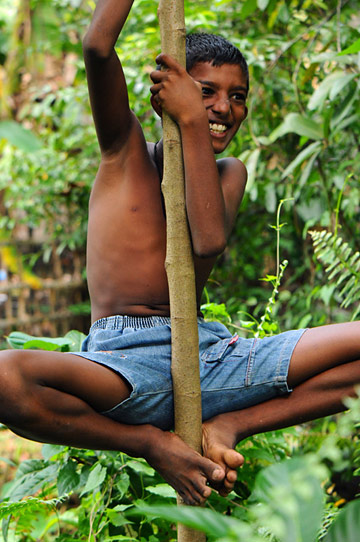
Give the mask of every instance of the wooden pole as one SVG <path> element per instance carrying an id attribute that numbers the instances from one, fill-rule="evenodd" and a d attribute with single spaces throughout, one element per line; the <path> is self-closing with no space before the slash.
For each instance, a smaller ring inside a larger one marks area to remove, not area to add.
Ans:
<path id="1" fill-rule="evenodd" d="M 165 265 L 169 287 L 172 336 L 172 371 L 175 413 L 175 432 L 192 448 L 201 453 L 201 394 L 199 370 L 199 352 L 195 279 L 192 250 L 186 212 L 185 201 L 184 173 L 180 133 L 177 125 L 165 112 L 163 116 L 164 170 L 162 188 L 164 196 L 167 222 L 167 244 Z M 163 53 L 171 54 L 181 65 L 185 66 L 185 39 L 184 0 L 160 0 L 158 12 Z M 178 525 L 178 542 L 202 542 L 206 539 L 203 533 Z M 183 504 L 179 496 L 178 503 Z"/>

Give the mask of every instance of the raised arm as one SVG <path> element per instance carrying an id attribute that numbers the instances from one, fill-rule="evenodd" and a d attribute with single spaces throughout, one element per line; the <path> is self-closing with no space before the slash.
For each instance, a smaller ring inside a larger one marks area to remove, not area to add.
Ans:
<path id="1" fill-rule="evenodd" d="M 129 108 L 127 88 L 123 71 L 118 57 L 114 49 L 115 44 L 121 32 L 134 0 L 98 0 L 90 26 L 83 40 L 83 47 L 88 83 L 91 106 L 101 151 L 105 154 L 119 151 L 124 145 L 130 134 L 135 118 Z"/>
<path id="2" fill-rule="evenodd" d="M 216 81 L 217 88 L 217 96 L 210 104 L 204 89 L 205 85 L 202 79 L 207 78 L 209 73 L 207 63 L 200 63 L 199 73 L 188 73 L 170 56 L 162 54 L 157 59 L 166 71 L 155 71 L 150 75 L 155 84 L 151 87 L 153 107 L 161 114 L 163 108 L 179 125 L 181 134 L 185 174 L 186 204 L 194 252 L 198 257 L 211 257 L 220 254 L 225 248 L 227 238 L 231 230 L 244 189 L 246 181 L 246 169 L 238 159 L 224 159 L 216 162 L 214 153 L 222 152 L 235 134 L 242 121 L 246 116 L 245 98 L 235 98 L 239 103 L 231 104 L 233 99 L 228 87 Z M 223 130 L 226 124 L 225 135 L 217 136 L 214 130 Z M 200 71 L 205 66 L 204 76 Z M 215 76 L 219 79 L 219 75 L 216 71 Z"/>

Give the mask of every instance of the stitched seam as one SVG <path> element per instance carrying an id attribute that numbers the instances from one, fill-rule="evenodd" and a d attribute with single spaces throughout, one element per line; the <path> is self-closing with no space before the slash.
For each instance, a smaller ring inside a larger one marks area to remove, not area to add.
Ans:
<path id="1" fill-rule="evenodd" d="M 251 347 L 248 358 L 248 362 L 245 379 L 245 386 L 249 386 L 251 383 L 251 373 L 253 365 L 255 353 L 255 349 L 257 340 L 257 338 L 255 338 L 251 346 Z"/>

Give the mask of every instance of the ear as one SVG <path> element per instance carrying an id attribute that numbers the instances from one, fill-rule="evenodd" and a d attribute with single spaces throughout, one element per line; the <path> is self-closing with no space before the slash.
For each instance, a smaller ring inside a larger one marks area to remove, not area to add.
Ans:
<path id="1" fill-rule="evenodd" d="M 153 95 L 151 95 L 150 99 L 152 107 L 156 113 L 161 119 L 162 117 L 162 108 L 155 99 Z"/>

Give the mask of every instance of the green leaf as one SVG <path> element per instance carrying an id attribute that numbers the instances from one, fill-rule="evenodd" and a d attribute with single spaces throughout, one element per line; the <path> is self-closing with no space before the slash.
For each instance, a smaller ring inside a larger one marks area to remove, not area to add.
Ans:
<path id="1" fill-rule="evenodd" d="M 308 203 L 303 201 L 297 205 L 297 210 L 304 222 L 311 219 L 318 220 L 320 219 L 324 210 L 324 203 L 320 198 L 316 199 L 315 198 Z"/>
<path id="2" fill-rule="evenodd" d="M 105 537 L 102 542 L 139 542 L 139 539 L 137 538 L 130 537 L 123 535 L 114 535 L 116 536 Z M 150 537 L 149 542 L 151 542 L 151 538 Z M 75 539 L 74 542 L 77 542 Z"/>
<path id="3" fill-rule="evenodd" d="M 33 497 L 28 497 L 27 499 L 19 502 L 2 502 L 0 508 L 0 519 L 7 518 L 10 514 L 16 517 L 19 516 L 26 511 L 26 512 L 36 514 L 36 512 L 45 507 L 54 507 L 59 501 L 59 499 L 54 499 L 47 501 Z"/>
<path id="4" fill-rule="evenodd" d="M 59 470 L 57 480 L 57 484 L 58 492 L 59 496 L 70 493 L 77 487 L 79 483 L 80 477 L 76 470 L 77 466 L 74 461 L 69 461 Z"/>
<path id="5" fill-rule="evenodd" d="M 317 141 L 312 143 L 300 152 L 296 157 L 287 167 L 284 171 L 282 175 L 282 179 L 286 178 L 295 169 L 310 156 L 321 148 L 321 142 Z"/>
<path id="6" fill-rule="evenodd" d="M 85 334 L 80 332 L 76 330 L 72 330 L 65 334 L 65 339 L 67 339 L 71 341 L 70 346 L 70 351 L 73 352 L 77 352 L 81 351 L 82 342 L 85 340 L 86 336 Z"/>
<path id="7" fill-rule="evenodd" d="M 321 149 L 319 149 L 313 153 L 310 157 L 308 161 L 301 174 L 299 181 L 299 187 L 300 187 L 304 186 L 308 179 L 312 171 L 314 163 L 320 153 Z"/>
<path id="8" fill-rule="evenodd" d="M 257 0 L 246 0 L 243 4 L 239 14 L 240 15 L 240 19 L 245 19 L 255 11 L 257 7 Z"/>
<path id="9" fill-rule="evenodd" d="M 99 463 L 96 463 L 95 467 L 91 469 L 90 473 L 85 486 L 80 495 L 83 496 L 84 494 L 92 491 L 101 485 L 104 481 L 108 470 Z"/>
<path id="10" fill-rule="evenodd" d="M 42 447 L 42 455 L 45 460 L 48 460 L 61 453 L 66 449 L 66 447 L 62 445 L 44 444 Z"/>
<path id="11" fill-rule="evenodd" d="M 347 504 L 340 512 L 331 525 L 327 534 L 323 540 L 323 542 L 359 542 L 360 524 L 360 498 Z"/>
<path id="12" fill-rule="evenodd" d="M 174 489 L 170 486 L 168 484 L 162 483 L 164 484 L 159 484 L 155 486 L 148 486 L 146 487 L 146 491 L 147 491 L 155 495 L 156 495 L 167 498 L 172 498 L 176 499 L 176 493 Z"/>
<path id="13" fill-rule="evenodd" d="M 127 515 L 136 515 L 143 514 L 149 517 L 159 517 L 169 521 L 181 523 L 195 529 L 200 530 L 215 538 L 220 538 L 230 536 L 235 533 L 241 533 L 243 537 L 238 539 L 244 541 L 251 536 L 252 530 L 250 526 L 243 522 L 208 509 L 204 509 L 196 507 L 184 506 L 140 506 L 133 510 L 129 511 Z"/>
<path id="14" fill-rule="evenodd" d="M 155 472 L 155 470 L 151 467 L 145 461 L 135 460 L 130 460 L 126 462 L 126 465 L 136 472 L 140 473 L 145 475 L 154 476 Z"/>
<path id="15" fill-rule="evenodd" d="M 121 496 L 124 496 L 128 490 L 130 485 L 130 478 L 128 474 L 126 472 L 122 471 L 118 476 L 115 483 L 116 487 L 116 488 L 119 492 Z"/>
<path id="16" fill-rule="evenodd" d="M 319 293 L 320 297 L 324 302 L 326 306 L 329 306 L 331 300 L 333 296 L 336 286 L 334 285 L 325 285 L 320 288 Z"/>
<path id="17" fill-rule="evenodd" d="M 261 148 L 256 148 L 250 152 L 247 151 L 240 156 L 240 159 L 243 160 L 246 166 L 248 174 L 248 178 L 246 187 L 246 191 L 250 193 L 255 181 L 256 177 L 256 173 L 259 160 L 261 153 Z"/>
<path id="18" fill-rule="evenodd" d="M 38 338 L 34 338 L 24 343 L 23 349 L 37 349 L 49 351 L 61 350 L 62 351 L 68 350 L 71 343 L 70 339 L 60 338 L 54 338 L 40 337 Z"/>
<path id="19" fill-rule="evenodd" d="M 347 74 L 343 75 L 336 80 L 330 89 L 329 96 L 330 100 L 333 100 L 336 96 L 338 94 L 342 91 L 345 86 L 351 82 L 354 78 L 358 76 L 358 75 L 359 74 L 356 73 L 352 74 Z"/>
<path id="20" fill-rule="evenodd" d="M 317 122 L 303 115 L 296 113 L 289 113 L 281 124 L 270 134 L 269 139 L 273 142 L 287 133 L 295 133 L 300 136 L 304 136 L 310 139 L 319 140 L 324 137 L 323 126 Z"/>
<path id="21" fill-rule="evenodd" d="M 51 351 L 54 350 L 60 350 L 65 351 L 72 344 L 72 340 L 68 338 L 63 338 L 35 337 L 25 333 L 21 332 L 11 332 L 7 338 L 7 341 L 12 348 L 19 349 L 38 349 Z"/>
<path id="22" fill-rule="evenodd" d="M 25 333 L 15 331 L 17 332 L 11 332 L 6 338 L 7 341 L 11 348 L 18 349 L 22 349 L 24 344 L 28 341 L 33 338 L 33 337 Z"/>
<path id="23" fill-rule="evenodd" d="M 16 463 L 15 463 L 9 459 L 10 458 L 0 456 L 0 461 L 5 463 L 13 467 L 16 467 Z"/>
<path id="24" fill-rule="evenodd" d="M 266 275 L 266 277 L 265 278 L 261 278 L 258 280 L 269 282 L 273 281 L 277 279 L 277 276 L 273 275 Z"/>
<path id="25" fill-rule="evenodd" d="M 337 94 L 351 81 L 358 75 L 356 74 L 345 74 L 341 71 L 336 71 L 327 76 L 317 88 L 311 97 L 308 103 L 308 110 L 314 110 L 318 108 L 322 108 L 326 99 L 327 98 L 334 99 Z"/>
<path id="26" fill-rule="evenodd" d="M 5 120 L 0 122 L 0 139 L 4 138 L 5 139 L 15 146 L 26 152 L 33 152 L 37 151 L 42 148 L 42 144 L 40 140 L 30 131 L 24 128 L 18 123 L 12 120 Z"/>
<path id="27" fill-rule="evenodd" d="M 351 45 L 339 53 L 338 52 L 338 56 L 340 56 L 350 54 L 354 54 L 360 51 L 360 38 L 357 40 Z"/>
<path id="28" fill-rule="evenodd" d="M 312 472 L 308 461 L 301 458 L 294 458 L 271 466 L 261 471 L 257 477 L 255 487 L 251 500 L 259 500 L 267 504 L 270 509 L 270 513 L 282 518 L 285 534 L 282 539 L 285 542 L 295 541 L 300 542 L 308 542 L 316 539 L 316 535 L 321 524 L 323 512 L 323 493 L 318 479 Z"/>
<path id="29" fill-rule="evenodd" d="M 35 493 L 41 489 L 46 484 L 54 483 L 53 482 L 56 477 L 58 466 L 56 463 L 49 465 L 47 465 L 45 461 L 39 460 L 27 460 L 20 464 L 15 479 L 6 492 L 5 496 L 14 502 L 20 500 L 24 497 Z"/>
<path id="30" fill-rule="evenodd" d="M 118 505 L 113 508 L 109 508 L 106 510 L 106 514 L 110 521 L 112 525 L 117 526 L 117 527 L 131 523 L 132 523 L 128 518 L 123 515 L 123 512 L 132 506 L 133 505 Z"/>
<path id="31" fill-rule="evenodd" d="M 356 85 L 350 86 L 346 95 L 344 95 L 343 99 L 336 108 L 331 118 L 330 123 L 330 127 L 332 134 L 335 130 L 337 131 L 343 123 L 346 124 L 347 119 L 352 116 L 356 112 L 356 108 L 354 108 L 354 104 L 358 97 L 358 93 Z"/>

